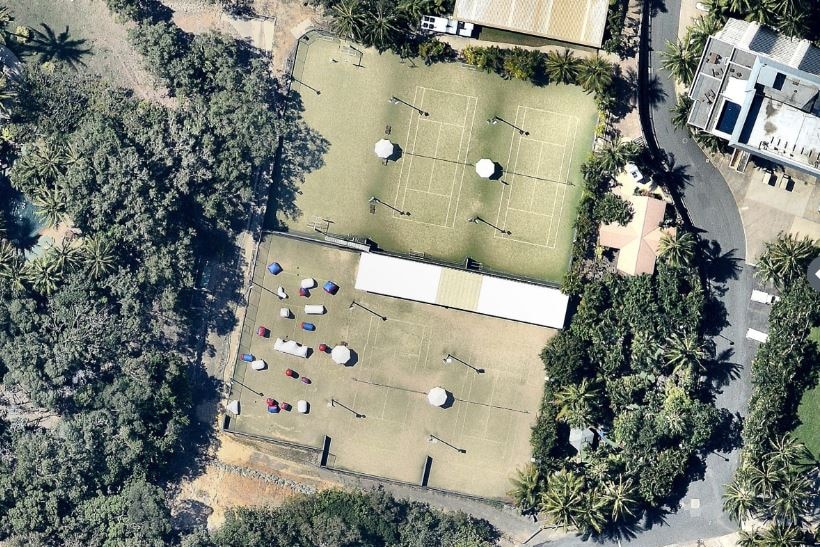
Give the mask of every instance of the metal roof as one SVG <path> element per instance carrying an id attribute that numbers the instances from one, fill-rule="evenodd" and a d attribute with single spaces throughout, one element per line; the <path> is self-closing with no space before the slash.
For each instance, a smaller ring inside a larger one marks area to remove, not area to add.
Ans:
<path id="1" fill-rule="evenodd" d="M 453 18 L 485 26 L 502 29 L 600 48 L 601 47 L 607 18 L 608 0 L 456 0 Z"/>

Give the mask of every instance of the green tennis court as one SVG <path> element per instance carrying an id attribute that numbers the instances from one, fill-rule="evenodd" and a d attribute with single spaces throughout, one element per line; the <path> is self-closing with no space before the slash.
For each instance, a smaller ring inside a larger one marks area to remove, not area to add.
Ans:
<path id="1" fill-rule="evenodd" d="M 319 231 L 370 238 L 383 249 L 462 264 L 468 256 L 488 269 L 557 283 L 568 267 L 573 223 L 581 191 L 579 167 L 591 150 L 596 111 L 593 99 L 574 86 L 537 87 L 521 81 L 507 81 L 455 62 L 425 66 L 389 54 L 361 49 L 315 33 L 300 44 L 294 69 L 293 91 L 301 96 L 304 121 L 330 143 L 322 166 L 308 174 L 296 193 L 292 215 L 281 213 L 272 223 L 277 228 L 304 232 Z M 374 154 L 374 144 L 381 139 L 389 139 L 396 149 L 386 165 Z M 484 157 L 497 164 L 496 175 L 491 179 L 479 177 L 474 165 Z"/>

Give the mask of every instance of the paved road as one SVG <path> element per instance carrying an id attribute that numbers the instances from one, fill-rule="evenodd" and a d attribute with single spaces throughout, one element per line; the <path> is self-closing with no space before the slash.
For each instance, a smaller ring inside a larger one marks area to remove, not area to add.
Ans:
<path id="1" fill-rule="evenodd" d="M 671 164 L 683 170 L 689 177 L 683 189 L 683 199 L 691 221 L 703 240 L 716 242 L 719 246 L 723 266 L 734 259 L 738 271 L 735 277 L 714 285 L 724 291 L 721 299 L 726 311 L 727 325 L 715 339 L 718 352 L 732 351 L 729 361 L 741 365 L 739 376 L 722 389 L 716 400 L 717 406 L 736 412 L 745 413 L 750 391 L 749 364 L 755 348 L 744 338 L 748 319 L 747 310 L 753 282 L 750 267 L 745 265 L 745 235 L 736 203 L 725 181 L 687 134 L 672 125 L 669 110 L 675 103 L 674 83 L 661 68 L 660 54 L 666 43 L 677 39 L 681 0 L 655 1 L 656 8 L 647 22 L 646 37 L 649 64 L 647 76 L 657 84 L 653 98 L 642 97 L 644 128 L 650 142 L 653 125 L 657 146 L 669 156 Z M 736 528 L 721 511 L 722 487 L 731 477 L 737 464 L 738 449 L 725 457 L 715 454 L 708 456 L 703 480 L 692 482 L 679 510 L 630 539 L 624 538 L 622 544 L 652 547 L 689 542 L 733 532 Z M 582 545 L 582 541 L 576 537 L 569 537 L 548 545 Z M 699 499 L 700 507 L 692 509 L 692 499 Z M 654 0 L 646 0 L 645 4 L 652 4 Z"/>

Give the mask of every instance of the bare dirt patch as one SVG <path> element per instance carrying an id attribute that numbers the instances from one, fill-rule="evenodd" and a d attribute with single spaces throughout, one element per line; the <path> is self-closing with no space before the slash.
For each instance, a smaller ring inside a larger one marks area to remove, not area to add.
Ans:
<path id="1" fill-rule="evenodd" d="M 127 33 L 132 23 L 122 24 L 109 12 L 104 2 L 97 0 L 8 0 L 3 3 L 10 9 L 14 17 L 14 24 L 25 25 L 37 32 L 48 50 L 61 51 L 61 55 L 71 54 L 70 47 L 76 49 L 76 67 L 99 75 L 116 86 L 133 89 L 139 97 L 160 102 L 167 102 L 167 94 L 144 69 L 142 56 L 130 46 Z M 41 57 L 38 52 L 28 51 L 21 60 L 37 62 Z"/>

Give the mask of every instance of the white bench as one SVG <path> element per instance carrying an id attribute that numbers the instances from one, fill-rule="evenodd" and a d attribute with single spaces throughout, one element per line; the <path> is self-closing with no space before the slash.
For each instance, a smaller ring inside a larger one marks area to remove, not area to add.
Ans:
<path id="1" fill-rule="evenodd" d="M 325 313 L 325 307 L 322 305 L 304 305 L 304 313 L 311 315 L 321 315 Z"/>

